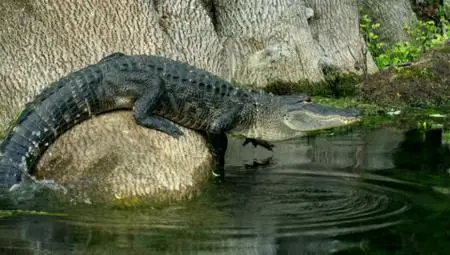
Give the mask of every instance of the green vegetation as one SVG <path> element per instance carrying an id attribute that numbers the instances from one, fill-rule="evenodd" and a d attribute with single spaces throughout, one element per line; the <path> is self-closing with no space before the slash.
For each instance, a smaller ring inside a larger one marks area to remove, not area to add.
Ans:
<path id="1" fill-rule="evenodd" d="M 377 128 L 382 126 L 391 125 L 395 125 L 396 118 L 392 116 L 387 114 L 382 114 L 389 110 L 383 107 L 373 104 L 363 102 L 356 98 L 351 98 L 351 97 L 335 99 L 324 97 L 314 97 L 314 101 L 320 104 L 332 106 L 342 108 L 356 108 L 361 109 L 363 113 L 363 117 L 359 125 L 365 128 L 371 129 L 372 128 Z"/>
<path id="2" fill-rule="evenodd" d="M 314 102 L 326 105 L 342 108 L 357 108 L 362 110 L 363 114 L 362 121 L 357 125 L 365 129 L 371 129 L 388 126 L 401 128 L 412 129 L 418 128 L 424 131 L 435 128 L 442 128 L 447 125 L 449 118 L 445 113 L 448 110 L 437 107 L 429 107 L 425 108 L 421 107 L 399 106 L 395 107 L 385 106 L 381 106 L 374 103 L 368 103 L 354 97 L 336 98 L 323 97 L 319 96 L 313 98 Z M 348 128 L 345 127 L 335 129 L 322 131 L 319 131 L 311 135 L 327 135 L 340 133 L 341 131 L 346 132 Z"/>
<path id="3" fill-rule="evenodd" d="M 361 16 L 360 27 L 367 41 L 369 50 L 373 56 L 376 64 L 381 70 L 392 66 L 395 67 L 400 67 L 407 64 L 415 60 L 425 52 L 442 45 L 450 38 L 450 22 L 444 18 L 444 14 L 441 15 L 441 27 L 438 27 L 433 20 L 425 21 L 418 21 L 413 28 L 406 26 L 405 28 L 411 39 L 411 41 L 399 42 L 388 48 L 385 43 L 381 41 L 379 34 L 380 24 L 375 22 L 369 15 L 365 14 Z"/>
<path id="4" fill-rule="evenodd" d="M 363 14 L 361 17 L 360 22 L 360 28 L 364 35 L 368 46 L 369 50 L 374 57 L 378 56 L 382 54 L 384 50 L 382 49 L 385 47 L 385 43 L 381 41 L 378 32 L 381 26 L 380 23 L 375 23 L 371 17 L 367 14 Z"/>
<path id="5" fill-rule="evenodd" d="M 19 210 L 0 210 L 0 219 L 6 217 L 8 217 L 18 215 L 39 215 L 52 216 L 63 217 L 68 216 L 68 214 L 62 213 L 47 212 L 43 211 L 27 210 L 23 210 L 17 209 Z"/>
<path id="6" fill-rule="evenodd" d="M 311 96 L 336 97 L 353 97 L 357 95 L 357 90 L 355 84 L 362 82 L 362 78 L 354 74 L 347 74 L 336 72 L 328 72 L 325 76 L 325 80 L 321 82 L 315 83 L 307 81 L 292 82 L 280 81 L 275 81 L 267 85 L 264 89 L 265 91 L 273 93 L 277 95 L 283 95 L 301 93 L 305 93 Z"/>

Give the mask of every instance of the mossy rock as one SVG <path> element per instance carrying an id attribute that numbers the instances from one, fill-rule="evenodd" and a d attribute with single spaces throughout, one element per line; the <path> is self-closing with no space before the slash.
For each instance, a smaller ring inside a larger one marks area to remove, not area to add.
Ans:
<path id="1" fill-rule="evenodd" d="M 450 77 L 449 73 L 450 67 L 450 41 L 443 46 L 437 49 L 424 54 L 421 59 L 407 67 L 397 68 L 391 68 L 370 76 L 361 89 L 361 97 L 364 101 L 376 103 L 380 105 L 396 105 L 417 106 L 422 107 L 447 103 L 450 96 Z"/>
<path id="2" fill-rule="evenodd" d="M 362 81 L 362 77 L 355 74 L 350 74 L 344 73 L 334 72 L 332 73 L 328 73 L 324 81 L 316 83 L 313 83 L 305 80 L 296 82 L 276 81 L 268 84 L 265 88 L 266 91 L 279 95 L 296 94 L 301 93 L 305 93 L 311 96 L 338 97 L 344 97 L 353 96 L 357 95 L 357 90 L 356 85 Z"/>

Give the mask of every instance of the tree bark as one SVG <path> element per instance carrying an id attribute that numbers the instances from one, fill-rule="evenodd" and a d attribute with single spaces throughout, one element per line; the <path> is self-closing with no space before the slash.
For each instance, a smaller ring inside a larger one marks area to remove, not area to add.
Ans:
<path id="1" fill-rule="evenodd" d="M 258 86 L 264 86 L 269 82 L 279 80 L 295 82 L 302 81 L 318 82 L 324 79 L 323 69 L 331 67 L 345 73 L 361 73 L 361 65 L 364 60 L 361 50 L 365 45 L 359 34 L 358 9 L 355 0 L 339 1 L 277 1 L 273 0 L 245 1 L 212 0 L 217 34 L 223 43 L 226 53 L 225 63 L 229 66 L 229 74 L 228 78 L 244 84 L 254 84 Z M 374 72 L 378 70 L 369 54 L 367 58 L 369 72 Z"/>
<path id="2" fill-rule="evenodd" d="M 169 54 L 162 52 L 163 55 L 192 64 L 220 76 L 226 76 L 227 72 L 223 65 L 224 49 L 216 33 L 215 28 L 207 9 L 204 8 L 203 2 L 196 0 L 169 0 L 159 1 L 153 0 L 156 12 L 158 27 L 162 30 L 166 38 L 174 48 L 176 50 Z"/>
<path id="3" fill-rule="evenodd" d="M 361 0 L 363 11 L 368 13 L 368 14 L 376 23 L 380 23 L 379 35 L 381 40 L 389 47 L 400 41 L 409 41 L 410 37 L 405 29 L 405 25 L 412 27 L 417 21 L 416 16 L 412 9 L 410 0 Z"/>
<path id="4" fill-rule="evenodd" d="M 305 0 L 307 6 L 314 10 L 314 16 L 310 22 L 311 29 L 313 36 L 320 47 L 324 66 L 333 68 L 346 73 L 354 73 L 361 74 L 364 63 L 366 60 L 367 70 L 370 74 L 378 70 L 369 52 L 363 50 L 366 46 L 359 29 L 359 12 L 356 0 Z"/>
<path id="5" fill-rule="evenodd" d="M 250 1 L 214 0 L 216 31 L 226 51 L 224 63 L 228 66 L 229 73 L 227 78 L 246 84 L 251 84 L 263 86 L 270 82 L 277 80 L 293 81 L 306 80 L 316 82 L 321 80 L 322 74 L 318 61 L 320 57 L 320 53 L 313 39 L 307 21 L 307 9 L 301 1 L 280 1 L 270 0 Z"/>

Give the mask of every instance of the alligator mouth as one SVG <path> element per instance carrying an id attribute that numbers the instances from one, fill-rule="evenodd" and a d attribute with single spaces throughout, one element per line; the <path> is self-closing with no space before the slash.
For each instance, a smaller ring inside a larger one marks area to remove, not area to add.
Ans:
<path id="1" fill-rule="evenodd" d="M 360 111 L 355 109 L 344 109 L 332 108 L 319 105 L 315 104 L 309 104 L 304 106 L 300 109 L 290 111 L 285 117 L 284 122 L 290 129 L 303 132 L 320 130 L 343 126 L 352 124 L 360 121 Z"/>
<path id="2" fill-rule="evenodd" d="M 316 114 L 306 112 L 305 115 L 306 115 L 310 118 L 316 120 L 314 121 L 323 122 L 341 122 L 344 124 L 351 124 L 360 121 L 360 118 L 355 116 L 355 117 L 350 116 L 350 117 L 343 116 L 339 115 L 327 115 L 327 116 Z"/>

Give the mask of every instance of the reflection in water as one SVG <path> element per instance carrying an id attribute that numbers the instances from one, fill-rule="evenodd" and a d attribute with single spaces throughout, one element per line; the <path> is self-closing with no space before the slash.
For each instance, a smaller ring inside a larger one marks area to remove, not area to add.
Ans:
<path id="1" fill-rule="evenodd" d="M 397 167 L 405 169 L 434 171 L 445 170 L 450 167 L 450 150 L 448 146 L 442 144 L 442 129 L 433 129 L 426 132 L 415 129 L 407 131 L 404 135 L 405 139 L 399 144 L 398 149 L 394 155 L 394 159 Z"/>
<path id="2" fill-rule="evenodd" d="M 192 201 L 154 208 L 146 206 L 141 208 L 121 209 L 86 207 L 67 208 L 68 217 L 38 216 L 17 216 L 0 219 L 0 253 L 31 253 L 36 252 L 116 254 L 143 253 L 222 254 L 327 254 L 353 248 L 360 250 L 367 246 L 371 233 L 400 226 L 408 220 L 407 216 L 413 209 L 408 191 L 409 185 L 373 174 L 373 170 L 394 168 L 392 154 L 403 138 L 402 133 L 393 129 L 384 129 L 373 132 L 349 134 L 337 137 L 320 137 L 288 141 L 276 145 L 275 153 L 241 146 L 241 141 L 232 140 L 227 158 L 227 182 L 221 185 L 209 185 L 202 196 Z M 272 165 L 255 169 L 247 169 L 242 165 L 273 156 Z"/>
<path id="3" fill-rule="evenodd" d="M 401 192 L 382 186 L 364 182 L 352 175 L 334 175 L 330 172 L 315 173 L 287 167 L 283 169 L 265 169 L 251 173 L 238 169 L 232 169 L 229 180 L 225 185 L 211 188 L 213 193 L 207 198 L 177 206 L 155 210 L 115 210 L 85 209 L 81 211 L 75 209 L 65 218 L 27 216 L 5 219 L 0 226 L 0 246 L 5 247 L 25 247 L 37 251 L 53 250 L 94 251 L 110 251 L 133 248 L 137 251 L 155 251 L 159 250 L 180 251 L 226 251 L 232 254 L 239 251 L 246 251 L 255 254 L 275 254 L 278 249 L 294 249 L 298 252 L 303 251 L 313 251 L 327 253 L 350 246 L 336 237 L 388 227 L 401 222 L 401 216 L 408 208 L 408 202 Z"/>
<path id="4" fill-rule="evenodd" d="M 308 152 L 308 156 L 315 165 L 331 168 L 345 168 L 369 170 L 373 170 L 390 169 L 394 167 L 394 163 L 392 160 L 392 154 L 399 144 L 403 139 L 403 135 L 401 131 L 393 128 L 387 128 L 378 130 L 356 133 L 352 133 L 341 136 L 325 137 L 316 137 L 311 139 L 310 143 L 312 147 Z"/>

